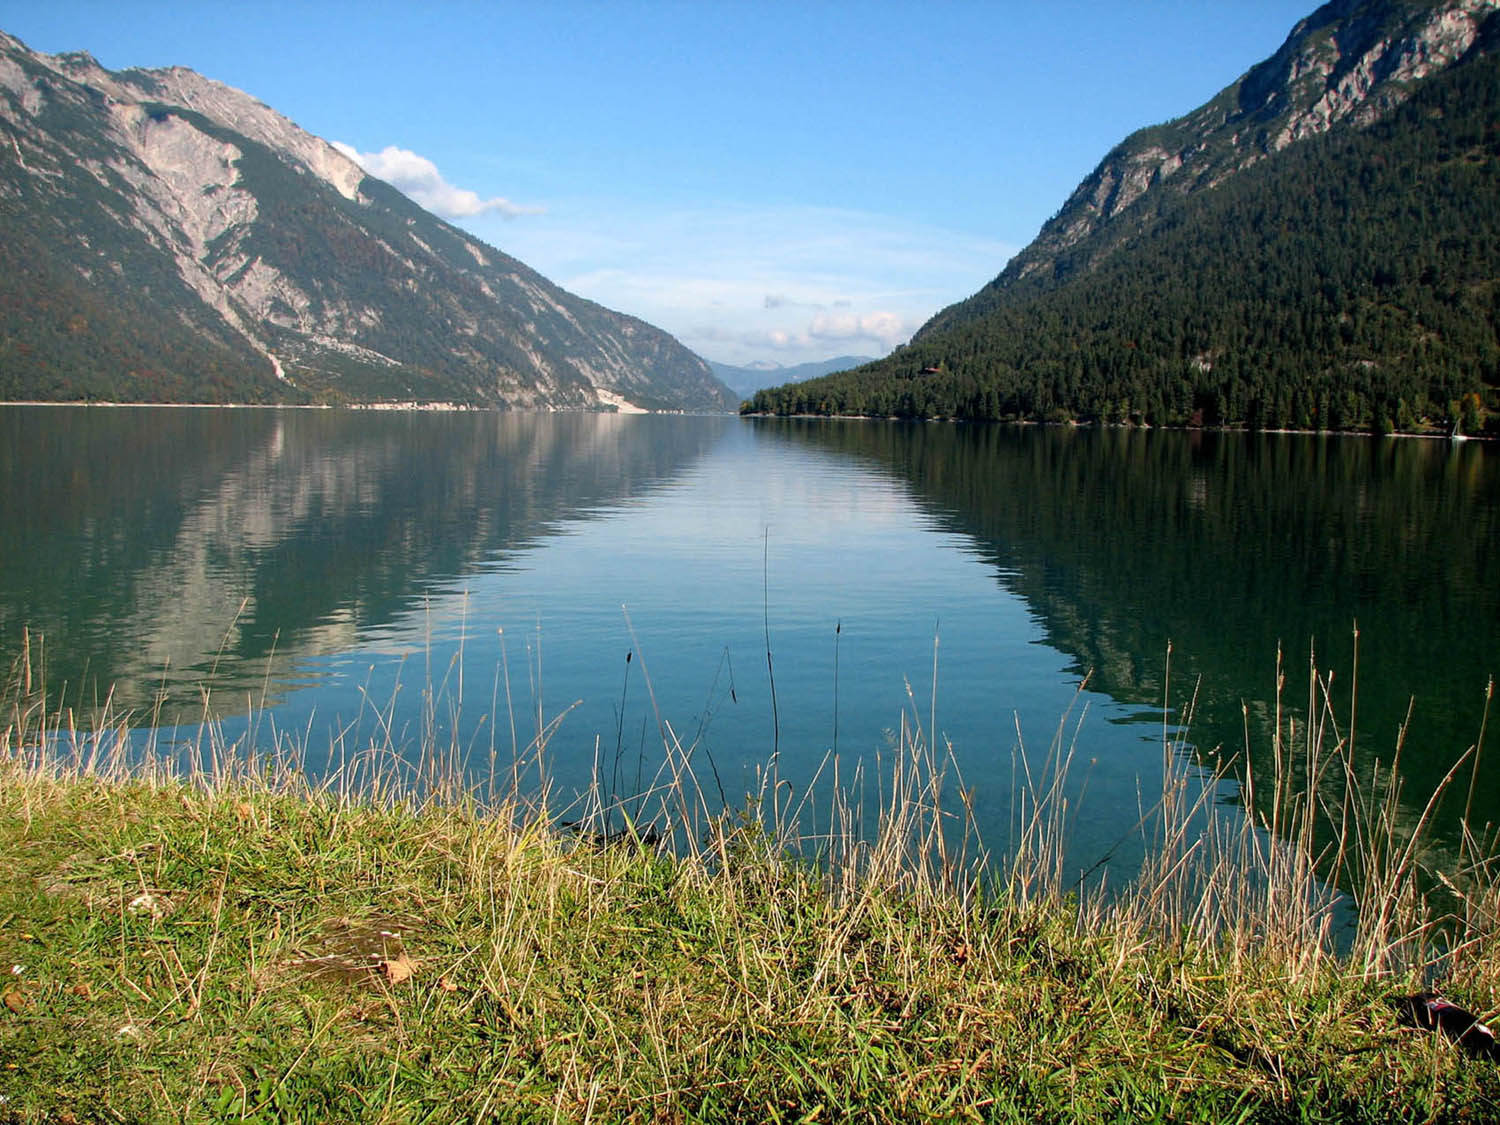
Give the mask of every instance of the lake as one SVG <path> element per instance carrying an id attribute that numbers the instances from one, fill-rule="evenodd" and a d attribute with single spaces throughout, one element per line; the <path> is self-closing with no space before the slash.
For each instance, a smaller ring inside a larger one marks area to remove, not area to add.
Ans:
<path id="1" fill-rule="evenodd" d="M 429 729 L 481 774 L 547 728 L 546 775 L 562 803 L 597 774 L 617 793 L 648 782 L 661 761 L 663 723 L 683 741 L 706 791 L 738 804 L 774 753 L 789 794 L 803 793 L 834 751 L 843 777 L 884 755 L 902 723 L 933 729 L 953 750 L 988 845 L 1004 850 L 1022 754 L 1039 763 L 1065 718 L 1078 799 L 1070 864 L 1087 868 L 1126 836 L 1160 783 L 1163 737 L 1197 694 L 1188 739 L 1202 759 L 1268 740 L 1280 648 L 1291 710 L 1306 701 L 1309 659 L 1330 670 L 1339 714 L 1356 713 L 1355 759 L 1388 762 L 1409 713 L 1403 760 L 1411 811 L 1480 732 L 1487 680 L 1500 666 L 1500 451 L 1479 442 L 713 417 L 7 406 L 0 409 L 0 657 L 14 659 L 26 628 L 43 639 L 49 699 L 87 715 L 107 698 L 166 743 L 191 745 L 205 712 L 232 738 L 294 734 L 312 770 L 326 768 L 332 746 L 416 745 Z M 1500 772 L 1493 752 L 1482 762 L 1474 804 L 1481 820 L 1500 819 Z"/>

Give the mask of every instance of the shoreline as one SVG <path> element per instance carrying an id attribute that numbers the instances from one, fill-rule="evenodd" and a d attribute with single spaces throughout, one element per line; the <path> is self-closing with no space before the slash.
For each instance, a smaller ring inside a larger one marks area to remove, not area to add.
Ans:
<path id="1" fill-rule="evenodd" d="M 1377 434 L 1361 430 L 1252 429 L 1247 427 L 1200 427 L 1136 424 L 1117 422 L 1054 422 L 1024 419 L 959 419 L 947 417 L 911 418 L 896 416 L 746 413 L 731 411 L 698 413 L 679 410 L 619 409 L 522 409 L 449 402 L 289 403 L 232 403 L 23 400 L 2 400 L 0 407 L 35 407 L 127 409 L 135 408 L 170 409 L 281 410 L 434 413 L 564 414 L 592 414 L 731 417 L 761 421 L 776 420 L 979 425 L 1073 429 L 1113 429 L 1196 434 L 1284 435 L 1288 436 L 1390 439 L 1415 439 L 1463 444 L 1471 442 L 1490 443 L 1500 441 L 1500 437 L 1488 435 L 1447 435 L 1436 432 L 1395 431 Z"/>
<path id="2" fill-rule="evenodd" d="M 1243 426 L 1204 427 L 1137 424 L 1125 422 L 1048 421 L 1028 419 L 964 419 L 948 417 L 917 417 L 829 414 L 780 414 L 760 412 L 741 412 L 738 417 L 759 420 L 835 421 L 887 423 L 920 423 L 981 426 L 1040 427 L 1081 430 L 1102 429 L 1199 434 L 1265 434 L 1321 437 L 1402 438 L 1449 441 L 1455 444 L 1500 441 L 1500 436 L 1482 435 L 1453 435 L 1427 431 L 1418 432 L 1394 431 L 1387 433 L 1372 433 L 1366 430 L 1333 430 L 1278 428 L 1254 429 Z"/>
<path id="3" fill-rule="evenodd" d="M 303 403 L 209 403 L 25 400 L 0 401 L 0 408 L 21 407 L 125 409 L 262 410 L 287 410 L 410 413 L 482 413 L 528 415 L 552 414 L 565 415 L 723 417 L 739 416 L 733 411 L 703 412 L 679 410 L 559 408 L 522 409 L 446 402 Z"/>

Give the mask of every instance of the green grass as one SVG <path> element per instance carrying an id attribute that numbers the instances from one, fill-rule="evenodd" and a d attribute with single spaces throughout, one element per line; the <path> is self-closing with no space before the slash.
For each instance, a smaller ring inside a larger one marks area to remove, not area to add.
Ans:
<path id="1" fill-rule="evenodd" d="M 1069 894 L 1059 874 L 1068 811 L 1057 794 L 1070 754 L 1061 729 L 1045 770 L 1028 781 L 1020 836 L 1004 864 L 975 853 L 959 815 L 944 812 L 946 763 L 909 722 L 880 781 L 885 803 L 869 830 L 837 799 L 829 819 L 843 829 L 810 844 L 775 801 L 775 777 L 741 815 L 713 817 L 686 769 L 673 777 L 661 807 L 676 812 L 664 849 L 592 842 L 517 795 L 485 802 L 459 789 L 394 783 L 380 748 L 336 778 L 310 783 L 285 745 L 259 760 L 216 746 L 212 771 L 192 773 L 95 754 L 31 693 L 22 669 L 5 696 L 0 749 L 0 1121 L 1204 1121 L 1479 1121 L 1500 1119 L 1500 1065 L 1398 1023 L 1390 997 L 1419 988 L 1440 962 L 1446 995 L 1487 1016 L 1496 1011 L 1500 971 L 1489 951 L 1500 893 L 1477 842 L 1438 900 L 1423 890 L 1419 824 L 1398 823 L 1390 785 L 1331 802 L 1298 798 L 1283 758 L 1307 753 L 1313 792 L 1341 792 L 1339 741 L 1326 726 L 1268 748 L 1277 797 L 1259 829 L 1213 807 L 1169 743 L 1153 853 L 1138 883 L 1109 899 Z M 1332 863 L 1360 897 L 1366 921 L 1349 953 L 1334 947 L 1326 886 Z M 1342 814 L 1329 853 L 1328 815 Z"/>

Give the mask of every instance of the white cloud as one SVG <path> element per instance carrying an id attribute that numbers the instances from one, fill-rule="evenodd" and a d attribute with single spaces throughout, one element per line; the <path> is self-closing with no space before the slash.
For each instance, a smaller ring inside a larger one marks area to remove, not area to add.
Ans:
<path id="1" fill-rule="evenodd" d="M 498 196 L 483 200 L 475 191 L 457 187 L 447 182 L 432 161 L 412 151 L 389 145 L 376 153 L 360 153 L 351 145 L 335 141 L 333 146 L 360 165 L 366 172 L 389 183 L 424 208 L 442 217 L 457 220 L 492 213 L 511 218 L 521 215 L 543 213 L 544 208 L 520 205 Z"/>
<path id="2" fill-rule="evenodd" d="M 848 313 L 832 314 L 820 313 L 813 318 L 807 334 L 813 339 L 821 341 L 859 342 L 875 342 L 887 351 L 906 341 L 914 330 L 897 314 L 887 311 L 874 311 L 863 315 Z"/>
<path id="3" fill-rule="evenodd" d="M 858 316 L 815 315 L 808 324 L 783 328 L 759 328 L 735 329 L 720 323 L 701 323 L 684 329 L 679 336 L 689 346 L 706 350 L 715 357 L 725 354 L 795 353 L 792 361 L 827 358 L 829 354 L 852 349 L 883 354 L 908 340 L 923 319 L 908 320 L 893 312 L 878 311 Z"/>
<path id="4" fill-rule="evenodd" d="M 555 198 L 546 217 L 515 226 L 480 217 L 466 226 L 573 292 L 662 327 L 700 355 L 738 365 L 768 359 L 790 364 L 846 353 L 882 354 L 904 341 L 936 311 L 975 292 L 997 274 L 1017 247 L 980 235 L 914 223 L 900 217 L 841 209 L 798 206 L 754 207 L 726 204 L 664 212 L 591 197 Z"/>

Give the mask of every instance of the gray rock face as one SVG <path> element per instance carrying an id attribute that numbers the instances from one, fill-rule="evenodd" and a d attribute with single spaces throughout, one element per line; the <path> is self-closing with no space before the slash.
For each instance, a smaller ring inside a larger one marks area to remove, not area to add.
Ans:
<path id="1" fill-rule="evenodd" d="M 450 402 L 532 409 L 726 409 L 736 401 L 705 363 L 660 330 L 565 292 L 522 264 L 419 208 L 333 147 L 248 95 L 184 69 L 107 71 L 87 54 L 42 56 L 0 32 L 0 236 L 26 279 L 0 284 L 0 396 Z M 57 319 L 72 327 L 58 340 Z"/>

